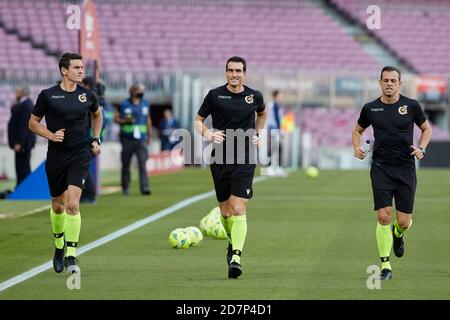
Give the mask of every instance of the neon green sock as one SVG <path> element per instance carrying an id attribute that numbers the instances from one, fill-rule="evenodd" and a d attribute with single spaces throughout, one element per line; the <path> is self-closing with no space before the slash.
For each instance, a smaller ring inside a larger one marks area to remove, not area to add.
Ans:
<path id="1" fill-rule="evenodd" d="M 405 228 L 401 228 L 398 223 L 398 221 L 395 221 L 394 226 L 394 233 L 397 238 L 398 238 L 402 237 L 404 232 L 405 232 L 410 228 L 412 224 L 412 219 L 409 227 Z"/>
<path id="2" fill-rule="evenodd" d="M 390 225 L 386 225 L 384 226 L 378 223 L 377 222 L 376 232 L 376 236 L 379 254 L 382 262 L 381 268 L 384 269 L 386 268 L 391 270 L 390 262 L 389 261 L 389 257 L 393 241 Z"/>
<path id="3" fill-rule="evenodd" d="M 231 228 L 230 223 L 232 219 L 231 218 L 231 217 L 226 218 L 221 215 L 220 214 L 220 219 L 223 226 L 226 232 L 230 243 L 231 243 Z"/>
<path id="4" fill-rule="evenodd" d="M 66 256 L 72 256 L 76 257 L 76 245 L 77 247 L 80 232 L 81 224 L 81 216 L 79 212 L 78 214 L 74 215 L 67 214 L 66 221 L 65 229 L 65 234 L 67 246 Z"/>
<path id="5" fill-rule="evenodd" d="M 243 248 L 245 241 L 247 230 L 247 226 L 246 215 L 243 215 L 239 216 L 233 216 L 228 219 L 232 219 L 231 237 L 233 240 L 233 250 L 239 250 L 241 253 Z M 235 253 L 232 257 L 232 261 L 239 263 L 240 263 L 240 256 L 236 254 Z"/>
<path id="6" fill-rule="evenodd" d="M 64 236 L 65 224 L 66 212 L 64 211 L 61 213 L 55 213 L 51 207 L 50 212 L 51 223 L 52 225 L 52 230 L 54 235 L 56 248 L 61 249 L 64 247 Z"/>

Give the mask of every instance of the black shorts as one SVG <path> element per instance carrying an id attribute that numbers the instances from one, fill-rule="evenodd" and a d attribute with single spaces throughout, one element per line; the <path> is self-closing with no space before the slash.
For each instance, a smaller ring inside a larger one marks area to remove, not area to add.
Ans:
<path id="1" fill-rule="evenodd" d="M 90 161 L 93 157 L 89 149 L 82 148 L 82 149 L 75 152 L 68 151 L 48 152 L 45 166 L 51 197 L 58 197 L 66 191 L 69 185 L 74 185 L 84 190 L 86 179 L 87 179 L 90 167 Z"/>
<path id="2" fill-rule="evenodd" d="M 255 164 L 211 164 L 210 167 L 214 183 L 216 193 L 216 197 L 219 202 L 226 201 L 232 195 L 243 198 L 248 199 L 252 198 L 253 194 L 253 188 L 252 188 L 254 173 L 256 166 Z"/>
<path id="3" fill-rule="evenodd" d="M 396 199 L 395 200 L 396 209 L 405 213 L 413 213 L 413 207 L 417 181 L 415 168 L 406 166 L 391 166 L 383 164 L 379 164 L 373 163 L 371 169 L 370 173 L 372 184 L 374 203 L 374 210 L 377 210 L 381 208 L 392 206 L 392 198 Z"/>

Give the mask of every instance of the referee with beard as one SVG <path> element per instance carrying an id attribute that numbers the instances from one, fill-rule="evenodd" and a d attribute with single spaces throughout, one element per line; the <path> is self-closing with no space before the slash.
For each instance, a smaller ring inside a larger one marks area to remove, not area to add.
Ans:
<path id="1" fill-rule="evenodd" d="M 416 184 L 415 158 L 422 160 L 426 152 L 426 148 L 431 138 L 432 130 L 418 101 L 409 98 L 400 94 L 400 89 L 402 84 L 400 71 L 396 67 L 388 66 L 382 69 L 379 82 L 382 92 L 382 96 L 365 105 L 352 132 L 352 142 L 354 149 L 354 156 L 360 159 L 364 159 L 366 154 L 360 147 L 362 133 L 368 126 L 372 125 L 375 139 L 370 175 L 372 184 L 374 208 L 377 212 L 376 240 L 381 261 L 381 269 L 380 280 L 388 280 L 392 278 L 392 271 L 389 259 L 392 246 L 397 257 L 402 257 L 404 253 L 404 233 L 411 227 Z M 421 129 L 421 136 L 417 147 L 413 145 L 413 137 L 414 123 Z M 395 198 L 396 212 L 396 220 L 391 228 L 392 210 L 392 198 Z"/>

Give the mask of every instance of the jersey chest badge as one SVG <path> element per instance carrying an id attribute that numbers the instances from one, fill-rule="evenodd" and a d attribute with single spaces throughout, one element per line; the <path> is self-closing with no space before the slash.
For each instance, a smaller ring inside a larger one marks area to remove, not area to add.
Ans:
<path id="1" fill-rule="evenodd" d="M 80 94 L 78 97 L 79 101 L 83 103 L 87 101 L 86 93 L 82 93 L 84 94 Z"/>
<path id="2" fill-rule="evenodd" d="M 407 112 L 407 108 L 408 106 L 406 105 L 404 105 L 398 108 L 398 110 L 399 114 L 401 115 L 405 115 L 409 112 Z"/>
<path id="3" fill-rule="evenodd" d="M 245 96 L 245 102 L 248 104 L 252 104 L 254 101 L 254 96 L 252 93 L 251 95 Z"/>

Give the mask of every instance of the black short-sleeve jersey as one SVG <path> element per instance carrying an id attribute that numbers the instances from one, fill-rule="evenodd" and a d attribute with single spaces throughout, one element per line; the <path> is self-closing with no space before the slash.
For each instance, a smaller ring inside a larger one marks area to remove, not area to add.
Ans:
<path id="1" fill-rule="evenodd" d="M 230 140 L 228 136 L 227 129 L 237 130 L 240 129 L 246 132 L 255 128 L 255 122 L 256 118 L 255 113 L 259 113 L 263 112 L 265 108 L 263 96 L 260 92 L 249 87 L 245 86 L 243 91 L 239 93 L 234 93 L 227 89 L 226 84 L 217 88 L 210 90 L 204 100 L 198 112 L 201 117 L 205 118 L 211 115 L 213 128 L 217 130 L 224 130 L 227 135 L 225 139 Z M 246 139 L 240 139 L 235 137 L 235 146 L 245 142 L 246 161 L 248 164 L 248 154 L 252 144 Z M 235 149 L 235 159 L 236 157 L 237 149 Z"/>
<path id="2" fill-rule="evenodd" d="M 244 91 L 239 93 L 234 93 L 228 90 L 225 85 L 209 91 L 198 113 L 201 116 L 205 118 L 211 114 L 214 129 L 220 130 L 233 129 L 241 129 L 245 130 L 255 128 L 255 112 L 259 113 L 264 111 L 265 108 L 262 94 L 258 91 L 245 86 L 244 87 Z"/>
<path id="3" fill-rule="evenodd" d="M 361 127 L 366 128 L 371 125 L 373 126 L 375 142 L 372 160 L 376 163 L 381 163 L 396 165 L 407 165 L 414 166 L 414 157 L 410 155 L 412 151 L 410 147 L 413 143 L 413 137 L 414 123 L 418 126 L 422 125 L 426 120 L 424 112 L 418 101 L 404 96 L 400 95 L 400 99 L 395 104 L 386 104 L 382 102 L 380 98 L 368 103 L 362 108 L 358 122 Z"/>
<path id="4" fill-rule="evenodd" d="M 77 85 L 76 90 L 72 92 L 63 91 L 59 84 L 50 88 L 43 90 L 39 95 L 32 113 L 38 117 L 45 117 L 47 129 L 53 133 L 61 129 L 65 129 L 64 134 L 64 140 L 60 143 L 49 141 L 49 151 L 56 149 L 68 149 L 77 148 L 88 143 L 89 139 L 88 133 L 89 117 L 89 112 L 96 112 L 99 107 L 97 97 L 93 91 Z"/>

